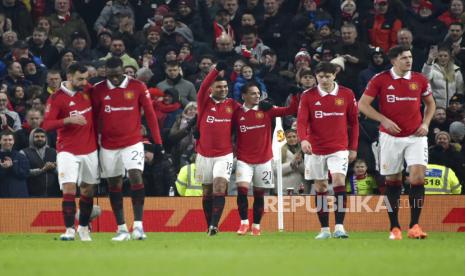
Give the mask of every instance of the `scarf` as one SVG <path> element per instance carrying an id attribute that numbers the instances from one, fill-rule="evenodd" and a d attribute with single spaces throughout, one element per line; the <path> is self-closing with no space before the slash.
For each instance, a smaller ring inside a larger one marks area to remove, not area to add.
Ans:
<path id="1" fill-rule="evenodd" d="M 228 26 L 226 28 L 223 26 L 217 23 L 217 21 L 214 21 L 213 25 L 215 37 L 215 39 L 214 41 L 224 33 L 228 34 L 232 39 L 233 41 L 235 40 L 235 36 L 234 31 L 230 25 L 228 23 Z"/>

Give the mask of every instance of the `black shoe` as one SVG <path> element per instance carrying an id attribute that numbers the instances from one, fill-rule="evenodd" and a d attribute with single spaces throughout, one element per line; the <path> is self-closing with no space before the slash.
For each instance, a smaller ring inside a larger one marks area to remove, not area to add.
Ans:
<path id="1" fill-rule="evenodd" d="M 210 226 L 208 230 L 208 236 L 212 236 L 216 235 L 219 231 L 217 227 L 211 226 Z"/>

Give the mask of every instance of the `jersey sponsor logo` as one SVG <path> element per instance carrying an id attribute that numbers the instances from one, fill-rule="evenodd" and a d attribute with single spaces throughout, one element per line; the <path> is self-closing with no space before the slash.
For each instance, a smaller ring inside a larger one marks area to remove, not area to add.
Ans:
<path id="1" fill-rule="evenodd" d="M 105 98 L 104 96 L 104 100 L 111 100 L 111 97 L 108 95 L 107 94 Z"/>
<path id="2" fill-rule="evenodd" d="M 92 109 L 92 107 L 89 107 L 85 109 L 80 111 L 78 110 L 74 110 L 69 112 L 70 117 L 71 116 L 82 115 L 86 113 L 91 111 Z"/>
<path id="3" fill-rule="evenodd" d="M 334 116 L 344 116 L 344 113 L 340 112 L 327 112 L 319 111 L 315 111 L 315 118 L 331 117 Z"/>
<path id="4" fill-rule="evenodd" d="M 394 86 L 392 85 L 388 85 L 390 86 L 386 89 L 391 90 L 395 90 Z"/>
<path id="5" fill-rule="evenodd" d="M 340 106 L 344 105 L 344 99 L 342 98 L 336 98 L 335 100 L 335 104 L 336 106 Z"/>
<path id="6" fill-rule="evenodd" d="M 72 100 L 69 104 L 69 106 L 74 106 L 75 104 Z"/>
<path id="7" fill-rule="evenodd" d="M 321 105 L 320 101 L 318 101 L 314 104 L 320 106 L 321 106 Z"/>
<path id="8" fill-rule="evenodd" d="M 419 86 L 418 85 L 416 82 L 411 82 L 413 83 L 409 83 L 409 89 L 413 91 L 417 90 Z"/>
<path id="9" fill-rule="evenodd" d="M 130 91 L 126 91 L 125 93 L 124 91 L 124 99 L 129 100 L 135 99 L 134 98 L 134 92 Z"/>
<path id="10" fill-rule="evenodd" d="M 113 107 L 109 105 L 105 105 L 104 111 L 107 113 L 110 113 L 116 111 L 130 111 L 134 110 L 134 107 L 130 106 L 132 107 Z"/>
<path id="11" fill-rule="evenodd" d="M 417 98 L 413 97 L 398 97 L 395 95 L 386 95 L 386 101 L 389 103 L 393 103 L 401 101 L 417 101 Z"/>
<path id="12" fill-rule="evenodd" d="M 208 123 L 218 123 L 231 122 L 231 119 L 220 119 L 216 118 L 213 116 L 207 116 L 206 121 Z"/>
<path id="13" fill-rule="evenodd" d="M 264 118 L 264 113 L 260 111 L 256 113 L 255 116 L 257 119 L 261 119 Z"/>
<path id="14" fill-rule="evenodd" d="M 250 130 L 258 129 L 263 128 L 265 128 L 265 124 L 261 124 L 263 125 L 258 125 L 250 126 L 240 125 L 240 132 L 244 133 Z"/>

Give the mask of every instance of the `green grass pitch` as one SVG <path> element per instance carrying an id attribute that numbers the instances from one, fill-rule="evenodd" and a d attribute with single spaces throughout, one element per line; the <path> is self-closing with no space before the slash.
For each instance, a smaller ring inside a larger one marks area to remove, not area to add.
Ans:
<path id="1" fill-rule="evenodd" d="M 204 233 L 149 233 L 146 241 L 110 242 L 112 234 L 92 234 L 93 241 L 88 243 L 78 241 L 64 242 L 55 239 L 59 234 L 0 234 L 0 276 L 16 275 L 58 275 L 62 276 L 81 275 L 261 275 L 376 275 L 445 275 L 465 275 L 465 233 L 429 233 L 430 237 L 425 240 L 413 240 L 391 241 L 387 239 L 387 233 L 350 233 L 350 239 L 317 241 L 313 239 L 315 233 L 265 233 L 261 237 L 239 236 L 233 233 L 221 233 L 211 238 Z"/>

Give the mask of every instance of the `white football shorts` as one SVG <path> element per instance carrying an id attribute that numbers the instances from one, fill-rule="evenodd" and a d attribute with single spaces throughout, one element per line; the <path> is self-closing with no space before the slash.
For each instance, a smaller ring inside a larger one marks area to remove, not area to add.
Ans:
<path id="1" fill-rule="evenodd" d="M 99 184 L 99 170 L 98 157 L 97 150 L 89 154 L 83 155 L 75 155 L 71 153 L 67 152 L 59 152 L 57 155 L 57 164 L 58 178 L 60 186 L 61 190 L 63 183 L 76 183 L 78 186 L 82 182 L 89 184 Z"/>
<path id="2" fill-rule="evenodd" d="M 145 155 L 142 141 L 138 143 L 124 148 L 114 150 L 108 149 L 101 147 L 99 157 L 102 170 L 102 176 L 107 178 L 108 177 L 115 177 L 120 175 L 124 175 L 125 170 L 137 169 L 138 170 L 143 171 L 144 167 L 144 157 Z"/>
<path id="3" fill-rule="evenodd" d="M 238 159 L 235 172 L 236 178 L 236 183 L 241 182 L 245 182 L 250 183 L 252 182 L 254 187 L 265 188 L 274 188 L 273 177 L 272 161 L 270 160 L 265 163 L 259 164 L 249 164 Z"/>
<path id="4" fill-rule="evenodd" d="M 222 177 L 228 181 L 230 181 L 231 174 L 233 166 L 233 154 L 231 153 L 226 155 L 217 157 L 205 157 L 197 153 L 196 160 L 196 172 L 195 177 L 197 181 L 203 184 L 212 184 L 214 179 L 218 177 Z"/>
<path id="5" fill-rule="evenodd" d="M 328 180 L 328 172 L 332 174 L 336 173 L 340 173 L 346 175 L 347 173 L 349 162 L 348 158 L 349 154 L 348 149 L 343 151 L 338 151 L 334 153 L 326 155 L 317 155 L 313 154 L 309 155 L 305 154 L 304 158 L 305 172 L 305 180 Z"/>

